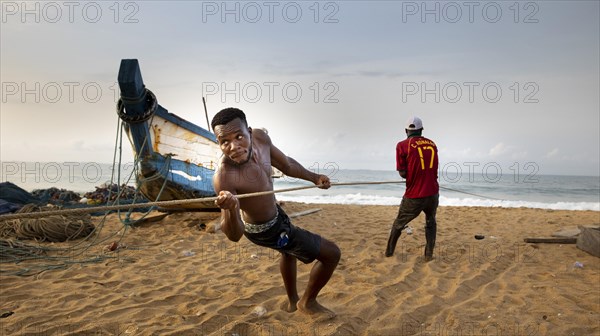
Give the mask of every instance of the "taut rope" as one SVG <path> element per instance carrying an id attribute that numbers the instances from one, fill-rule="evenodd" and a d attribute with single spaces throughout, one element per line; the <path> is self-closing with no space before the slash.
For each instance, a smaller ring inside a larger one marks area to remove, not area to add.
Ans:
<path id="1" fill-rule="evenodd" d="M 26 218 L 33 218 L 44 217 L 54 215 L 77 214 L 89 213 L 105 211 L 120 210 L 134 208 L 144 208 L 154 206 L 172 206 L 176 205 L 200 203 L 214 202 L 218 197 L 210 197 L 191 199 L 177 200 L 161 201 L 133 204 L 128 204 L 107 206 L 103 206 L 80 208 L 61 210 L 57 210 L 38 212 L 21 213 L 5 215 L 0 216 L 0 220 L 8 220 Z M 268 195 L 278 193 L 295 191 L 320 187 L 322 185 L 311 185 L 268 191 L 256 192 L 252 193 L 236 195 L 238 199 Z M 381 184 L 392 184 L 405 183 L 405 181 L 378 181 L 374 182 L 357 182 L 335 183 L 331 183 L 331 186 L 368 185 Z"/>

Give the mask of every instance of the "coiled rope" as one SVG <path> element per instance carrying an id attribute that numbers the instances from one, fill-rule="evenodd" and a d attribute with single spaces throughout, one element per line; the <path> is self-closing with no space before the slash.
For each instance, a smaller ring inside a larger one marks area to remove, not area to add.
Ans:
<path id="1" fill-rule="evenodd" d="M 89 235 L 95 228 L 91 221 L 91 216 L 88 214 L 74 214 L 46 215 L 44 209 L 32 204 L 28 204 L 19 210 L 18 214 L 35 213 L 40 214 L 42 218 L 34 219 L 30 218 L 26 218 L 7 220 L 0 220 L 0 238 L 11 237 L 15 237 L 19 239 L 27 239 L 40 241 L 57 242 L 62 242 L 85 237 Z"/>
<path id="2" fill-rule="evenodd" d="M 131 98 L 121 96 L 121 97 L 117 103 L 117 108 L 116 108 L 118 116 L 124 121 L 131 124 L 135 124 L 140 123 L 146 121 L 152 117 L 156 111 L 158 107 L 156 96 L 152 92 L 146 88 L 144 89 L 139 97 Z M 145 102 L 145 109 L 143 113 L 138 115 L 130 115 L 126 113 L 125 104 L 136 104 L 141 102 Z"/>

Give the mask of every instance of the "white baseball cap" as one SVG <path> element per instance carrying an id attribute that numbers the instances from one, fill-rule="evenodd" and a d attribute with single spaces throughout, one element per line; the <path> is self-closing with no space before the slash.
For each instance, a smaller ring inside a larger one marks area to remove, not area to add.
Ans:
<path id="1" fill-rule="evenodd" d="M 423 128 L 422 122 L 420 118 L 416 117 L 412 117 L 408 119 L 406 129 L 409 130 L 419 130 Z"/>

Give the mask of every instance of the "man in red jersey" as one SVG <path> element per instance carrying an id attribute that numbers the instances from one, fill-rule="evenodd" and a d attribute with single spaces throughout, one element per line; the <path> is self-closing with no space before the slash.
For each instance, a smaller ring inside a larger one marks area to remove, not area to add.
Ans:
<path id="1" fill-rule="evenodd" d="M 432 260 L 436 237 L 436 213 L 439 199 L 438 168 L 438 153 L 436 143 L 422 136 L 423 127 L 421 119 L 417 117 L 413 117 L 408 120 L 406 129 L 407 139 L 398 143 L 396 147 L 396 157 L 397 169 L 401 177 L 406 179 L 406 190 L 399 208 L 399 212 L 393 224 L 390 234 L 385 255 L 390 258 L 393 254 L 402 231 L 409 222 L 415 218 L 423 211 L 426 216 L 426 222 L 425 231 L 426 235 L 425 260 L 428 261 Z"/>

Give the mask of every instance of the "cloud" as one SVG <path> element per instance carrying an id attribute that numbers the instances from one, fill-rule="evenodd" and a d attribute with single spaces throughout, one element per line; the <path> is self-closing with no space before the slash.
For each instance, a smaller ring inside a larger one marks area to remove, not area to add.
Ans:
<path id="1" fill-rule="evenodd" d="M 553 149 L 544 156 L 547 158 L 553 158 L 557 156 L 559 152 L 559 149 L 557 148 L 555 148 Z"/>
<path id="2" fill-rule="evenodd" d="M 501 142 L 492 147 L 487 154 L 491 157 L 497 158 L 502 156 L 508 158 L 515 160 L 524 159 L 528 157 L 529 155 L 528 151 L 514 146 L 506 145 L 502 142 Z"/>
<path id="3" fill-rule="evenodd" d="M 494 147 L 490 149 L 489 154 L 490 156 L 494 157 L 499 156 L 507 152 L 509 148 L 503 143 L 501 142 L 497 144 Z"/>
<path id="4" fill-rule="evenodd" d="M 69 145 L 64 148 L 73 153 L 87 154 L 96 152 L 97 153 L 101 152 L 104 153 L 109 153 L 113 152 L 114 148 L 114 144 L 108 143 L 110 142 L 94 143 L 83 140 L 74 140 Z"/>
<path id="5" fill-rule="evenodd" d="M 520 159 L 524 159 L 528 157 L 529 157 L 529 153 L 526 151 L 521 151 L 519 152 L 513 152 L 511 156 L 511 158 L 516 160 Z"/>

